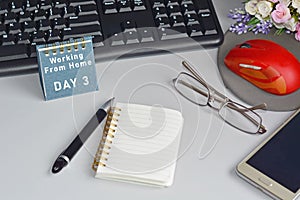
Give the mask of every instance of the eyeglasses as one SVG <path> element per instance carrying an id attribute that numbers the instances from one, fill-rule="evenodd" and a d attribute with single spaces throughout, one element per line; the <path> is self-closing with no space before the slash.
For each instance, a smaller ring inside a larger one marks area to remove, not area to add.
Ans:
<path id="1" fill-rule="evenodd" d="M 254 134 L 258 133 L 262 134 L 266 132 L 266 128 L 262 124 L 262 119 L 254 110 L 266 108 L 266 104 L 261 104 L 248 108 L 230 99 L 215 89 L 211 86 L 198 74 L 194 68 L 189 65 L 185 60 L 182 63 L 184 67 L 190 71 L 192 75 L 186 72 L 182 72 L 173 80 L 175 88 L 181 95 L 191 102 L 200 106 L 208 106 L 218 111 L 219 115 L 225 122 L 238 129 L 242 131 L 247 133 Z"/>

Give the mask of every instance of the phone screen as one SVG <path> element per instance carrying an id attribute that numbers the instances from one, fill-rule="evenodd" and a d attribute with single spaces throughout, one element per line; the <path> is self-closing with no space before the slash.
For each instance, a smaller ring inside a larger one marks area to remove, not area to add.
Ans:
<path id="1" fill-rule="evenodd" d="M 247 161 L 247 163 L 269 177 L 290 190 L 295 193 L 300 187 L 300 112 L 295 117 L 274 136 L 258 151 Z"/>

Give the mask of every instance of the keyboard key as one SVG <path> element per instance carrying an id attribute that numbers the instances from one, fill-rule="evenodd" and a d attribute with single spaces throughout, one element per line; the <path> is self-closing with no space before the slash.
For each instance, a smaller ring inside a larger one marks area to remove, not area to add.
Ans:
<path id="1" fill-rule="evenodd" d="M 138 29 L 138 32 L 141 37 L 141 42 L 153 42 L 154 40 L 154 36 L 152 30 L 149 28 L 142 28 Z"/>
<path id="2" fill-rule="evenodd" d="M 3 61 L 15 59 L 21 59 L 26 58 L 28 57 L 30 53 L 27 47 L 27 45 L 13 45 L 11 46 L 0 46 L 0 61 Z"/>
<path id="3" fill-rule="evenodd" d="M 19 13 L 19 23 L 26 22 L 27 21 L 31 21 L 32 20 L 31 17 L 31 12 L 27 11 L 23 12 L 23 11 Z"/>
<path id="4" fill-rule="evenodd" d="M 111 39 L 111 46 L 125 45 L 123 44 L 125 44 L 123 34 L 121 33 L 115 33 L 115 34 L 111 36 L 110 41 Z"/>
<path id="5" fill-rule="evenodd" d="M 56 8 L 63 8 L 67 7 L 68 0 L 56 0 L 52 2 L 54 3 Z"/>
<path id="6" fill-rule="evenodd" d="M 199 18 L 197 14 L 187 14 L 185 15 L 184 16 L 187 27 L 188 26 L 196 24 L 200 24 L 199 22 Z"/>
<path id="7" fill-rule="evenodd" d="M 8 13 L 9 8 L 8 3 L 7 1 L 0 1 L 0 15 Z"/>
<path id="8" fill-rule="evenodd" d="M 131 11 L 130 3 L 129 0 L 117 0 L 117 5 L 119 13 L 120 12 L 127 12 Z"/>
<path id="9" fill-rule="evenodd" d="M 38 8 L 37 0 L 26 0 L 25 3 L 25 11 L 31 12 L 37 10 Z"/>
<path id="10" fill-rule="evenodd" d="M 93 36 L 100 36 L 102 35 L 101 31 L 101 27 L 98 25 L 92 25 L 88 26 L 75 27 L 69 28 L 64 28 L 62 33 L 63 37 L 63 40 L 66 40 L 70 38 L 76 38 L 86 36 L 88 35 Z"/>
<path id="11" fill-rule="evenodd" d="M 75 6 L 88 5 L 96 5 L 96 2 L 93 0 L 69 0 L 70 6 L 77 7 Z"/>
<path id="12" fill-rule="evenodd" d="M 47 19 L 42 19 L 44 20 L 40 20 L 39 23 L 39 30 L 44 31 L 52 30 L 51 29 L 51 21 L 50 21 Z"/>
<path id="13" fill-rule="evenodd" d="M 79 16 L 86 15 L 96 15 L 98 14 L 97 7 L 96 5 L 81 5 L 83 6 L 78 6 L 78 14 Z"/>
<path id="14" fill-rule="evenodd" d="M 174 7 L 174 5 L 179 6 L 178 0 L 166 0 L 166 3 L 167 7 L 168 7 L 173 5 Z"/>
<path id="15" fill-rule="evenodd" d="M 28 21 L 30 22 L 25 22 L 22 24 L 23 28 L 23 32 L 28 32 L 28 33 L 32 32 L 37 31 L 36 27 L 36 23 L 33 21 Z"/>
<path id="16" fill-rule="evenodd" d="M 49 10 L 49 17 L 50 21 L 52 19 L 58 18 L 61 18 L 63 14 L 63 10 L 55 7 Z"/>
<path id="17" fill-rule="evenodd" d="M 205 31 L 205 35 L 213 35 L 217 34 L 217 30 L 215 29 L 206 29 Z"/>
<path id="18" fill-rule="evenodd" d="M 167 15 L 167 11 L 165 7 L 163 6 L 159 7 L 155 7 L 153 11 L 155 16 L 155 18 L 164 17 L 169 17 Z"/>
<path id="19" fill-rule="evenodd" d="M 192 25 L 187 27 L 188 35 L 189 33 L 190 37 L 194 37 L 201 36 L 205 35 L 203 33 L 203 29 L 200 24 L 194 24 Z"/>
<path id="20" fill-rule="evenodd" d="M 183 6 L 187 4 L 194 5 L 193 1 L 191 0 L 182 0 L 180 5 Z"/>
<path id="21" fill-rule="evenodd" d="M 165 7 L 164 2 L 165 4 L 164 0 L 153 0 L 152 3 L 152 7 L 153 9 L 157 7 Z"/>
<path id="22" fill-rule="evenodd" d="M 51 30 L 49 30 L 48 35 L 47 43 L 48 41 L 49 43 L 61 41 L 61 35 L 59 30 L 55 29 Z"/>
<path id="23" fill-rule="evenodd" d="M 8 46 L 17 44 L 15 42 L 16 39 L 14 35 L 8 34 L 10 35 L 3 35 L 2 38 L 2 46 Z"/>
<path id="24" fill-rule="evenodd" d="M 4 24 L 8 24 L 12 23 L 17 22 L 17 15 L 15 13 L 9 12 L 11 13 L 6 13 L 4 16 Z"/>
<path id="25" fill-rule="evenodd" d="M 182 8 L 181 6 L 184 15 L 191 14 L 196 14 L 195 7 L 193 3 L 189 1 L 185 2 L 187 3 L 182 4 Z"/>
<path id="26" fill-rule="evenodd" d="M 17 44 L 29 44 L 31 43 L 30 38 L 30 34 L 25 32 L 26 33 L 19 33 L 17 36 Z"/>
<path id="27" fill-rule="evenodd" d="M 181 7 L 180 9 L 179 5 L 171 5 L 167 7 L 168 12 L 169 16 L 177 15 L 181 15 Z"/>
<path id="28" fill-rule="evenodd" d="M 45 10 L 36 10 L 36 12 L 34 14 L 34 21 L 38 21 L 44 19 L 46 19 L 46 14 L 47 14 Z"/>
<path id="29" fill-rule="evenodd" d="M 38 8 L 45 10 L 50 9 L 52 7 L 51 3 L 52 5 L 52 0 L 40 0 L 40 7 Z"/>
<path id="30" fill-rule="evenodd" d="M 52 22 L 53 29 L 61 29 L 66 28 L 66 23 L 67 23 L 66 19 L 62 18 L 57 18 L 59 19 L 54 19 Z"/>
<path id="31" fill-rule="evenodd" d="M 21 1 L 12 1 L 10 4 L 10 6 L 11 12 L 18 13 L 22 11 L 23 10 L 22 7 L 23 6 Z"/>
<path id="32" fill-rule="evenodd" d="M 103 37 L 101 36 L 94 36 L 92 40 L 93 42 L 93 46 L 95 47 L 99 47 L 104 46 L 103 39 Z"/>
<path id="33" fill-rule="evenodd" d="M 162 27 L 171 27 L 169 18 L 167 17 L 160 17 L 156 19 L 156 23 L 157 27 L 161 28 Z"/>
<path id="34" fill-rule="evenodd" d="M 46 33 L 43 31 L 36 31 L 38 32 L 34 32 L 32 36 L 32 41 L 33 45 L 37 44 L 41 44 L 46 43 Z"/>
<path id="35" fill-rule="evenodd" d="M 125 33 L 124 33 L 126 40 L 126 44 L 132 44 L 139 43 L 138 36 L 137 32 L 135 31 L 130 31 Z"/>
<path id="36" fill-rule="evenodd" d="M 142 1 L 144 0 L 133 0 L 133 10 L 135 11 L 146 10 L 146 7 L 144 2 Z"/>
<path id="37" fill-rule="evenodd" d="M 70 17 L 69 20 L 69 27 L 77 27 L 81 26 L 96 25 L 100 25 L 100 24 L 99 20 L 98 15 L 88 15 L 84 16 L 80 16 Z"/>
<path id="38" fill-rule="evenodd" d="M 170 17 L 170 22 L 172 27 L 183 26 L 185 26 L 184 20 L 183 16 L 179 15 L 178 16 L 174 15 L 175 16 Z"/>
<path id="39" fill-rule="evenodd" d="M 121 23 L 121 25 L 122 31 L 127 32 L 132 31 L 136 31 L 136 23 L 132 20 L 128 20 L 126 21 Z"/>
<path id="40" fill-rule="evenodd" d="M 65 7 L 64 12 L 64 18 L 68 18 L 71 17 L 76 16 L 76 9 L 73 7 Z"/>
<path id="41" fill-rule="evenodd" d="M 138 32 L 141 37 L 141 42 L 150 42 L 154 41 L 154 37 L 153 32 L 151 29 L 152 28 L 140 28 L 139 27 Z"/>
<path id="42" fill-rule="evenodd" d="M 188 37 L 187 33 L 186 32 L 186 28 L 184 27 L 178 27 L 171 29 L 165 28 L 161 28 L 159 31 L 159 35 L 161 36 L 161 40 L 167 40 L 171 39 L 184 38 Z"/>
<path id="43" fill-rule="evenodd" d="M 115 2 L 114 0 L 111 0 L 103 2 L 103 9 L 105 14 L 117 13 L 118 11 L 117 12 L 117 7 Z"/>
<path id="44" fill-rule="evenodd" d="M 204 10 L 199 10 L 198 13 L 200 17 L 210 17 L 211 15 L 211 13 L 209 9 L 202 9 Z"/>
<path id="45" fill-rule="evenodd" d="M 8 33 L 13 35 L 16 34 L 23 32 L 21 31 L 21 27 L 22 28 L 20 23 L 16 22 L 8 24 L 7 29 L 8 29 Z"/>
<path id="46" fill-rule="evenodd" d="M 210 14 L 210 10 L 208 9 L 202 9 L 198 11 L 198 14 L 201 15 L 206 13 L 206 15 L 209 15 Z"/>

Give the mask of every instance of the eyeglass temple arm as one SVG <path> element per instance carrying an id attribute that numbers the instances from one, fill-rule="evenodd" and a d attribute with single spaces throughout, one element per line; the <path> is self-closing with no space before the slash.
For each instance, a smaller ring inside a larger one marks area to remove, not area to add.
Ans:
<path id="1" fill-rule="evenodd" d="M 180 83 L 189 88 L 202 95 L 206 97 L 208 97 L 208 94 L 202 91 L 196 87 L 191 84 L 187 83 L 186 81 L 180 80 Z M 172 80 L 174 81 L 177 79 Z"/>
<path id="2" fill-rule="evenodd" d="M 245 109 L 243 108 L 239 108 L 234 105 L 233 105 L 228 106 L 240 112 L 245 112 L 247 110 L 252 110 L 250 111 L 261 109 L 266 109 L 266 105 L 264 102 L 263 104 L 259 104 Z M 234 102 L 230 100 L 228 100 L 231 102 Z"/>
<path id="3" fill-rule="evenodd" d="M 182 61 L 182 65 L 194 75 L 201 83 L 206 85 L 212 92 L 213 90 L 215 94 L 216 94 L 225 100 L 227 97 L 225 96 L 221 93 L 216 90 L 205 81 L 194 68 L 185 61 Z"/>

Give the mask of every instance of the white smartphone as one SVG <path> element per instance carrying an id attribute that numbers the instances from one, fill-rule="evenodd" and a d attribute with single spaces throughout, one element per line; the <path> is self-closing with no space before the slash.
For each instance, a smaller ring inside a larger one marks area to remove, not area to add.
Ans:
<path id="1" fill-rule="evenodd" d="M 296 199 L 300 192 L 300 113 L 300 109 L 295 112 L 295 113 L 261 144 L 236 166 L 237 174 L 275 199 L 288 200 Z"/>

